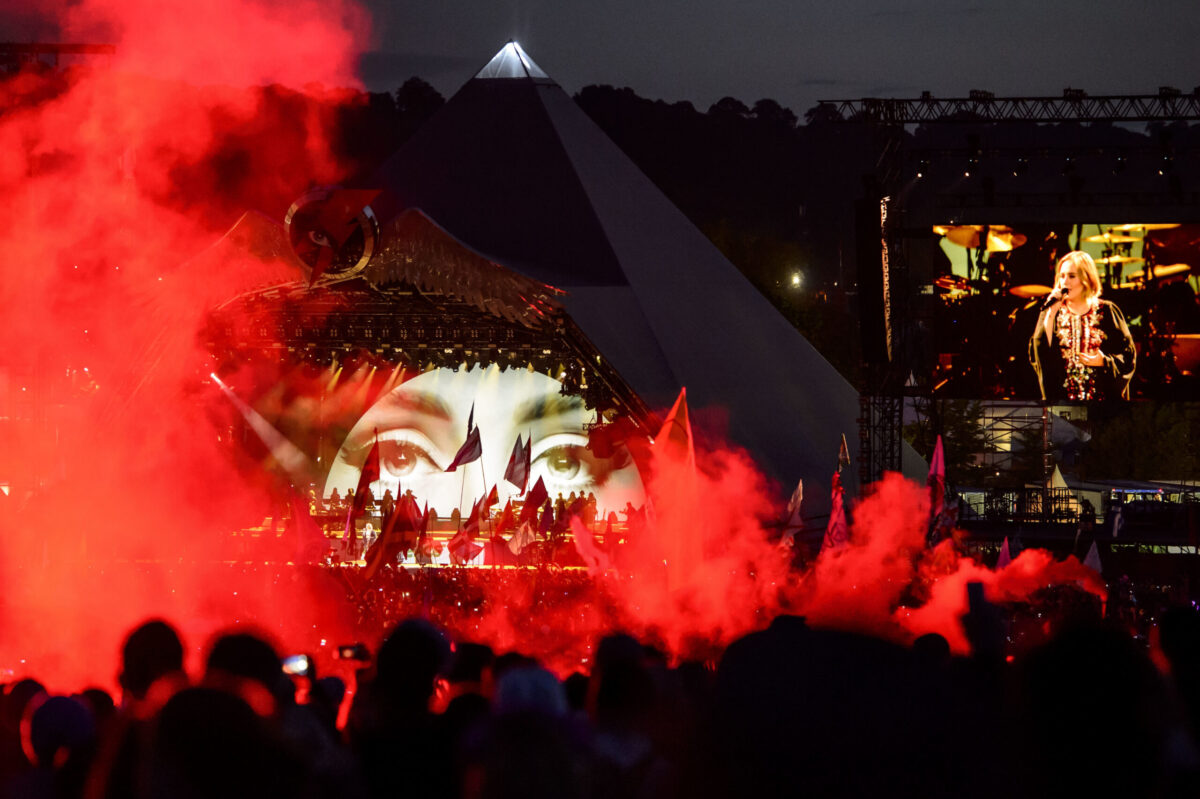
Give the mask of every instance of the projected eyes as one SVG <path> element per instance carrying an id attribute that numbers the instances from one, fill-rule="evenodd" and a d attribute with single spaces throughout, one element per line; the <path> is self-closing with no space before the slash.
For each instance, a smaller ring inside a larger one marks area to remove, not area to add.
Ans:
<path id="1" fill-rule="evenodd" d="M 535 445 L 541 447 L 541 451 L 533 460 L 531 466 L 535 480 L 540 473 L 548 484 L 554 483 L 567 490 L 582 488 L 597 488 L 603 485 L 616 465 L 615 460 L 598 458 L 586 449 L 586 440 L 574 434 L 561 434 L 548 437 Z"/>
<path id="2" fill-rule="evenodd" d="M 538 462 L 543 465 L 548 476 L 555 480 L 566 481 L 575 479 L 579 474 L 583 466 L 578 453 L 579 447 L 573 446 L 560 446 L 548 451 L 538 458 Z"/>
<path id="3" fill-rule="evenodd" d="M 404 438 L 381 436 L 379 447 L 381 476 L 385 478 L 398 479 L 437 473 L 441 473 L 441 468 L 427 449 L 415 441 Z"/>

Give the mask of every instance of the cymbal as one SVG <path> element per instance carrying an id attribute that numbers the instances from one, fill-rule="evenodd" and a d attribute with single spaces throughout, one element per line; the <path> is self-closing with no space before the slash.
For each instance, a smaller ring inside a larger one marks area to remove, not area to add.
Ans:
<path id="1" fill-rule="evenodd" d="M 1107 257 L 1095 259 L 1095 263 L 1100 264 L 1143 262 L 1145 258 L 1131 256 L 1115 255 Z"/>
<path id="2" fill-rule="evenodd" d="M 1180 263 L 1170 265 L 1156 266 L 1152 268 L 1153 276 L 1156 280 L 1191 272 L 1191 267 L 1187 264 Z M 1145 274 L 1145 270 L 1140 270 L 1129 275 L 1131 279 L 1142 278 Z"/>
<path id="3" fill-rule="evenodd" d="M 1143 240 L 1138 237 L 1116 234 L 1109 232 L 1101 234 L 1087 237 L 1083 241 L 1092 242 L 1119 243 L 1134 243 Z"/>
<path id="4" fill-rule="evenodd" d="M 1112 230 L 1129 232 L 1138 231 L 1147 231 L 1171 229 L 1179 227 L 1180 223 L 1143 223 L 1139 224 L 1126 224 L 1113 227 Z"/>
<path id="5" fill-rule="evenodd" d="M 934 285 L 940 288 L 950 290 L 960 290 L 964 291 L 969 289 L 970 285 L 966 278 L 955 275 L 942 275 L 934 279 Z"/>
<path id="6" fill-rule="evenodd" d="M 1042 297 L 1048 295 L 1053 289 L 1048 286 L 1033 284 L 1011 286 L 1009 293 L 1014 296 L 1028 299 Z"/>
<path id="7" fill-rule="evenodd" d="M 996 226 L 987 226 L 987 242 L 986 251 L 991 252 L 1007 252 L 1026 243 L 1027 239 L 1025 235 L 1013 232 L 1012 227 L 998 225 Z M 934 232 L 943 235 L 953 243 L 971 249 L 980 248 L 981 238 L 985 225 L 961 225 L 952 227 L 940 226 L 934 226 Z"/>

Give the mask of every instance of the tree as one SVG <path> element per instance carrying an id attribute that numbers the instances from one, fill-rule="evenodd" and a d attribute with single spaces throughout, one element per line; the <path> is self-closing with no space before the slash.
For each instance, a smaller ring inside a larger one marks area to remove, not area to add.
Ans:
<path id="1" fill-rule="evenodd" d="M 750 109 L 741 101 L 729 96 L 720 99 L 709 108 L 708 114 L 717 117 L 721 116 L 747 118 L 751 115 Z"/>
<path id="2" fill-rule="evenodd" d="M 976 487 L 985 483 L 987 472 L 979 457 L 992 449 L 988 445 L 981 402 L 974 400 L 936 400 L 922 398 L 915 400 L 916 420 L 905 425 L 903 431 L 905 439 L 927 461 L 931 458 L 938 434 L 942 434 L 947 484 Z"/>
<path id="3" fill-rule="evenodd" d="M 1125 405 L 1116 413 L 1093 420 L 1092 436 L 1085 451 L 1081 472 L 1091 478 L 1151 480 L 1197 479 L 1200 475 L 1200 461 L 1197 457 L 1197 443 L 1200 438 L 1200 420 L 1195 409 L 1178 403 L 1142 401 Z"/>
<path id="4" fill-rule="evenodd" d="M 400 140 L 404 141 L 445 103 L 444 98 L 434 87 L 419 77 L 410 77 L 395 91 L 395 104 L 399 130 Z"/>
<path id="5" fill-rule="evenodd" d="M 798 120 L 794 112 L 787 108 L 780 105 L 776 100 L 764 98 L 757 101 L 753 106 L 752 113 L 755 119 L 769 125 L 790 130 L 795 128 Z"/>

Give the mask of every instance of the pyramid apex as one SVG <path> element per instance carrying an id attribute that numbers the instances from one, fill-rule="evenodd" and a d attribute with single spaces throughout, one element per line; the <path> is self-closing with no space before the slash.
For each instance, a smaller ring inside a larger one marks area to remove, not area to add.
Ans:
<path id="1" fill-rule="evenodd" d="M 515 40 L 510 40 L 497 53 L 474 77 L 478 79 L 515 78 L 527 78 L 543 80 L 549 80 L 549 76 L 534 62 Z"/>

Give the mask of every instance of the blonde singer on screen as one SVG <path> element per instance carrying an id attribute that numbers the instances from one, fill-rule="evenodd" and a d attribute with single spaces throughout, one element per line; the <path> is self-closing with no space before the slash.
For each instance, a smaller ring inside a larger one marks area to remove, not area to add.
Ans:
<path id="1" fill-rule="evenodd" d="M 1043 400 L 1081 402 L 1129 398 L 1129 387 L 1136 365 L 1135 345 L 1123 315 L 1116 305 L 1100 298 L 1102 288 L 1095 263 L 1087 253 L 1076 251 L 1065 255 L 1058 261 L 1055 287 L 1039 317 L 1029 344 L 1030 361 L 1037 374 Z"/>
<path id="2" fill-rule="evenodd" d="M 595 494 L 600 517 L 624 508 L 627 502 L 639 507 L 645 502 L 641 477 L 628 451 L 621 447 L 611 458 L 600 458 L 586 449 L 588 439 L 585 425 L 596 421 L 596 411 L 586 409 L 582 398 L 561 394 L 561 382 L 538 372 L 491 366 L 456 370 L 441 368 L 420 374 L 385 394 L 355 423 L 342 446 L 327 477 L 323 495 L 328 496 L 335 490 L 353 493 L 377 429 L 380 443 L 380 479 L 370 486 L 375 498 L 390 490 L 395 498 L 411 490 L 422 508 L 426 504 L 444 518 L 456 507 L 465 519 L 476 500 L 496 485 L 502 507 L 509 498 L 517 499 L 517 489 L 503 479 L 516 437 L 532 436 L 530 488 L 541 476 L 552 501 L 558 496 Z M 444 472 L 465 440 L 472 407 L 482 443 L 483 457 L 452 472 Z"/>

